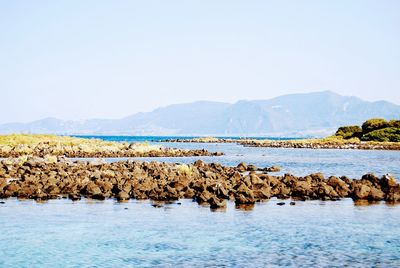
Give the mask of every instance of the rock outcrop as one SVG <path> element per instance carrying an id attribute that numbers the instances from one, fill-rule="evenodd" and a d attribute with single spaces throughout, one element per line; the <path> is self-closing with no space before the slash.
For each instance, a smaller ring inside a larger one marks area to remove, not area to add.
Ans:
<path id="1" fill-rule="evenodd" d="M 367 174 L 356 180 L 351 180 L 346 177 L 333 177 L 325 178 L 320 172 L 303 177 L 298 177 L 288 174 L 281 176 L 274 176 L 253 170 L 261 170 L 254 166 L 242 163 L 235 167 L 229 167 L 214 163 L 207 164 L 199 160 L 192 165 L 174 164 L 155 162 L 135 162 L 130 160 L 111 163 L 107 163 L 99 161 L 73 161 L 59 157 L 55 162 L 44 158 L 30 158 L 22 163 L 16 159 L 7 159 L 0 161 L 0 198 L 16 197 L 43 200 L 62 197 L 67 197 L 73 200 L 78 200 L 82 197 L 97 199 L 115 198 L 120 201 L 126 201 L 131 198 L 140 199 L 150 199 L 156 201 L 168 201 L 186 198 L 195 200 L 201 204 L 209 204 L 212 209 L 225 207 L 228 200 L 232 200 L 238 205 L 252 204 L 275 197 L 284 199 L 289 198 L 296 200 L 336 200 L 349 197 L 358 200 L 400 202 L 400 185 L 390 174 L 379 178 L 372 174 Z"/>

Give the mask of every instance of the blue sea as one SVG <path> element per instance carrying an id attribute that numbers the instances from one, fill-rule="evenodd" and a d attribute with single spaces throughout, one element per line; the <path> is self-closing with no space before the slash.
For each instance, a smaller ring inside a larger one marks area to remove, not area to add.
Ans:
<path id="1" fill-rule="evenodd" d="M 213 211 L 190 200 L 183 200 L 153 208 L 151 201 L 131 200 L 125 203 L 119 203 L 114 200 L 96 201 L 87 199 L 76 202 L 63 199 L 40 203 L 29 200 L 6 199 L 0 202 L 0 267 L 283 267 L 400 267 L 400 205 L 391 205 L 383 202 L 371 204 L 355 204 L 350 198 L 339 201 L 312 201 L 298 202 L 292 207 L 287 199 L 284 206 L 275 205 L 279 200 L 274 199 L 248 207 L 237 207 L 231 202 L 225 210 Z M 137 160 L 162 161 L 182 163 L 192 162 L 200 158 L 208 162 L 216 162 L 233 166 L 242 161 L 262 167 L 278 165 L 282 168 L 281 172 L 302 175 L 320 171 L 327 175 L 344 175 L 358 179 L 362 174 L 373 172 L 379 175 L 390 173 L 400 178 L 400 151 L 324 150 L 265 148 L 249 148 L 231 144 L 160 143 L 165 146 L 184 148 L 205 148 L 211 151 L 222 151 L 226 155 L 217 157 L 175 158 L 141 158 Z M 128 141 L 148 141 L 153 144 L 166 137 L 99 137 L 105 140 Z M 114 162 L 120 159 L 107 159 Z"/>
<path id="2" fill-rule="evenodd" d="M 249 164 L 254 164 L 260 167 L 268 167 L 276 164 L 282 168 L 281 172 L 277 174 L 291 173 L 298 176 L 302 176 L 317 172 L 321 172 L 326 176 L 347 176 L 351 178 L 359 178 L 364 174 L 372 172 L 379 176 L 389 173 L 397 178 L 400 178 L 400 151 L 370 150 L 317 149 L 276 148 L 246 147 L 232 143 L 179 143 L 157 142 L 161 140 L 182 138 L 186 139 L 192 137 L 164 137 L 142 136 L 138 137 L 126 136 L 83 136 L 87 138 L 99 138 L 108 141 L 131 142 L 148 142 L 151 144 L 159 144 L 165 147 L 169 147 L 187 149 L 205 149 L 215 152 L 217 151 L 225 153 L 223 156 L 213 157 L 203 157 L 137 158 L 135 159 L 146 161 L 157 161 L 187 163 L 192 163 L 198 159 L 201 159 L 206 162 L 217 162 L 229 166 L 236 166 L 241 162 L 245 162 Z M 121 158 L 113 158 L 106 161 L 116 161 L 121 160 Z M 257 139 L 266 139 L 261 137 L 253 137 Z M 240 137 L 231 137 L 237 139 Z"/>

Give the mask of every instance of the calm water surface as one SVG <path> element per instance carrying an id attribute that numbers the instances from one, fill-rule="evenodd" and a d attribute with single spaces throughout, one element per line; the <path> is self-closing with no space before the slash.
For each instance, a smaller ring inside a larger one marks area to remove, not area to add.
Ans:
<path id="1" fill-rule="evenodd" d="M 366 206 L 357 206 L 349 199 L 333 202 L 316 201 L 296 202 L 296 206 L 290 206 L 288 200 L 284 206 L 278 206 L 276 199 L 256 204 L 253 208 L 237 209 L 231 202 L 224 211 L 211 211 L 188 200 L 183 200 L 157 208 L 148 201 L 143 202 L 132 200 L 126 203 L 119 203 L 114 200 L 99 201 L 85 200 L 74 202 L 67 200 L 53 200 L 43 203 L 9 199 L 0 201 L 0 267 L 238 267 L 344 267 L 400 267 L 400 207 L 382 203 Z M 159 143 L 168 147 L 187 148 L 205 148 L 211 151 L 222 151 L 226 155 L 219 157 L 166 158 L 140 159 L 185 163 L 191 163 L 198 159 L 234 166 L 243 161 L 262 167 L 276 165 L 282 166 L 282 173 L 290 172 L 296 175 L 304 175 L 319 171 L 327 175 L 345 175 L 356 178 L 368 172 L 373 172 L 379 175 L 390 173 L 400 177 L 400 153 L 391 151 L 329 150 L 287 149 L 271 148 L 248 148 L 232 144 Z M 144 141 L 150 138 L 122 137 L 101 137 L 106 140 L 130 141 Z M 113 162 L 119 159 L 106 159 Z"/>
<path id="2" fill-rule="evenodd" d="M 85 200 L 77 202 L 66 200 L 53 200 L 43 204 L 33 201 L 19 201 L 10 198 L 0 205 L 0 267 L 208 267 L 212 266 L 227 267 L 274 267 L 278 266 L 299 267 L 396 267 L 400 266 L 400 207 L 381 204 L 366 206 L 355 206 L 351 200 L 332 202 L 315 201 L 299 202 L 294 206 L 276 206 L 277 200 L 256 204 L 251 211 L 237 210 L 231 202 L 225 211 L 212 212 L 209 208 L 200 206 L 188 200 L 182 200 L 180 206 L 176 203 L 157 208 L 153 207 L 150 202 L 131 201 L 127 203 L 118 203 L 112 200 L 104 201 L 93 201 Z"/>
<path id="3" fill-rule="evenodd" d="M 281 167 L 282 171 L 276 174 L 291 173 L 298 176 L 302 176 L 317 172 L 321 172 L 327 176 L 340 176 L 344 175 L 353 178 L 358 178 L 367 173 L 371 172 L 381 176 L 388 173 L 400 179 L 400 151 L 366 150 L 305 149 L 279 148 L 265 148 L 245 147 L 231 143 L 177 143 L 153 142 L 164 138 L 160 137 L 145 137 L 103 136 L 102 139 L 112 141 L 141 142 L 146 140 L 153 144 L 160 144 L 166 147 L 170 147 L 188 149 L 206 149 L 210 151 L 219 151 L 225 153 L 225 156 L 213 157 L 196 157 L 174 158 L 139 158 L 142 160 L 187 163 L 192 163 L 199 158 L 207 162 L 218 162 L 224 165 L 235 166 L 243 161 L 249 164 L 254 164 L 260 167 L 268 167 L 273 165 L 277 165 Z M 121 159 L 108 159 L 108 161 L 116 161 Z"/>

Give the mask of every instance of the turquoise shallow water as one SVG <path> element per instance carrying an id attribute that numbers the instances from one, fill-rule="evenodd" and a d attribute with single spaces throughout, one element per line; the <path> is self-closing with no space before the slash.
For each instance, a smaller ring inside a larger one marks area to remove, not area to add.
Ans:
<path id="1" fill-rule="evenodd" d="M 85 200 L 74 202 L 67 200 L 51 200 L 45 203 L 7 199 L 0 202 L 0 267 L 276 267 L 280 266 L 293 267 L 400 267 L 400 205 L 392 206 L 383 203 L 367 206 L 357 206 L 349 199 L 333 202 L 316 201 L 296 202 L 296 206 L 290 206 L 287 200 L 285 206 L 278 206 L 276 199 L 257 204 L 250 210 L 237 209 L 231 202 L 225 211 L 214 211 L 185 199 L 156 209 L 149 201 L 131 201 L 127 203 L 119 203 L 114 200 L 99 201 Z M 231 144 L 161 143 L 166 146 L 185 148 L 205 148 L 211 151 L 222 151 L 226 155 L 218 157 L 140 159 L 190 163 L 200 158 L 208 162 L 219 162 L 225 165 L 237 165 L 241 160 L 261 167 L 275 165 L 282 166 L 282 173 L 290 172 L 296 175 L 303 175 L 319 171 L 327 175 L 345 175 L 355 178 L 372 171 L 378 175 L 391 173 L 400 178 L 400 153 L 391 151 L 279 149 L 273 148 L 248 148 Z M 107 140 L 143 141 L 149 138 L 119 137 L 102 137 Z M 107 159 L 114 162 L 120 159 Z"/>
<path id="2" fill-rule="evenodd" d="M 212 266 L 227 267 L 274 267 L 278 266 L 299 267 L 395 267 L 400 265 L 400 207 L 381 204 L 366 206 L 355 206 L 351 200 L 332 202 L 315 201 L 299 202 L 294 206 L 276 206 L 276 200 L 258 204 L 250 211 L 238 210 L 231 202 L 225 211 L 212 212 L 209 208 L 200 206 L 188 200 L 182 200 L 180 206 L 176 203 L 157 208 L 153 207 L 150 202 L 131 201 L 127 203 L 118 203 L 112 200 L 102 202 L 85 200 L 77 202 L 66 200 L 53 200 L 41 204 L 34 201 L 19 201 L 11 198 L 0 205 L 0 267 L 208 267 Z"/>

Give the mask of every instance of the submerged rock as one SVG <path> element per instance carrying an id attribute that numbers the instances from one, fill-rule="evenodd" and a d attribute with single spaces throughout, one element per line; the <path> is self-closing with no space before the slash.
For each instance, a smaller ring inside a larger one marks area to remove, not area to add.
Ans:
<path id="1" fill-rule="evenodd" d="M 77 201 L 81 199 L 81 196 L 79 194 L 75 193 L 71 193 L 67 196 L 73 201 Z"/>
<path id="2" fill-rule="evenodd" d="M 278 166 L 270 166 L 272 167 L 267 167 L 263 169 L 262 170 L 262 171 L 267 172 L 280 172 L 281 170 L 282 169 Z"/>
<path id="3" fill-rule="evenodd" d="M 118 193 L 117 196 L 116 195 L 118 201 L 126 201 L 130 199 L 130 195 L 126 192 L 124 191 L 122 191 Z"/>
<path id="4" fill-rule="evenodd" d="M 217 198 L 218 197 L 214 196 L 210 198 L 209 203 L 210 204 L 210 208 L 214 209 L 221 208 L 225 208 L 227 204 L 226 200 Z"/>

